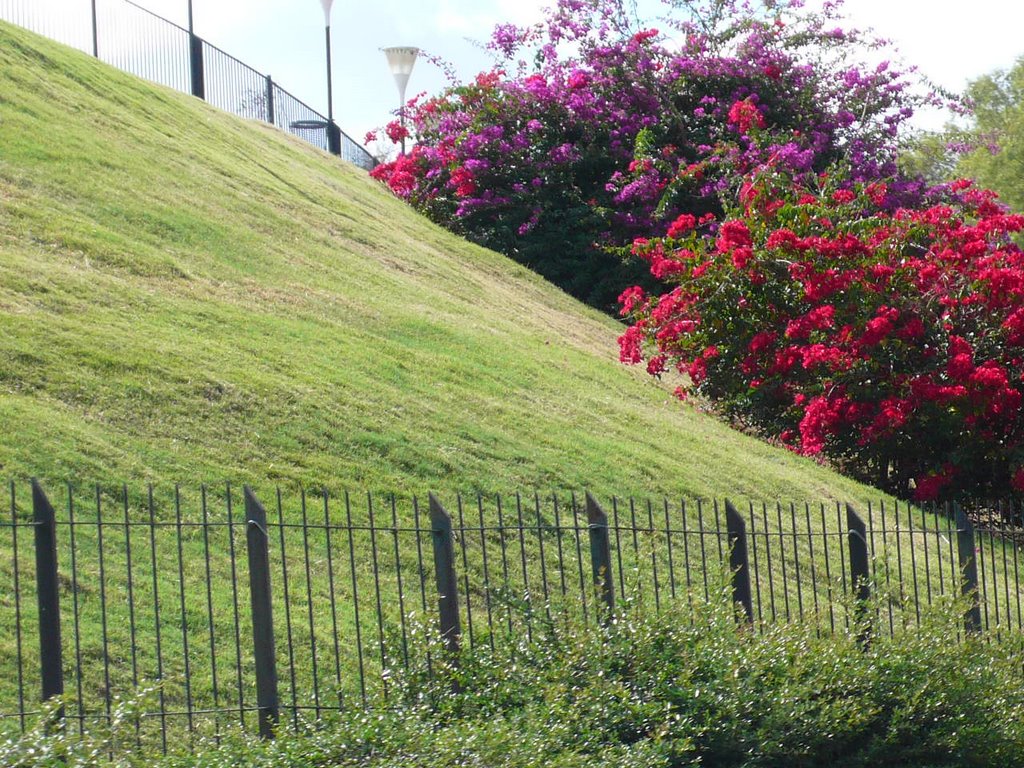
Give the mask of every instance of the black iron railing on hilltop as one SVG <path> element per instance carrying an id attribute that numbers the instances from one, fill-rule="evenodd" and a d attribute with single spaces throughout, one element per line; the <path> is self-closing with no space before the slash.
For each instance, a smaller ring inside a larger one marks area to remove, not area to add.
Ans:
<path id="1" fill-rule="evenodd" d="M 93 55 L 105 62 L 134 75 L 204 99 L 219 108 L 246 118 L 264 121 L 367 170 L 376 166 L 376 160 L 367 150 L 319 113 L 279 86 L 272 79 L 176 24 L 128 0 L 82 0 L 72 3 L 49 0 L 0 0 L 0 19 L 17 25 Z"/>

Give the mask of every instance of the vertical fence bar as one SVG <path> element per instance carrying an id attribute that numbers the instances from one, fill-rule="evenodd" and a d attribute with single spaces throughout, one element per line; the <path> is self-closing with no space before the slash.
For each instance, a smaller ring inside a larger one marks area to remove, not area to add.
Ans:
<path id="1" fill-rule="evenodd" d="M 613 618 L 615 599 L 607 515 L 593 496 L 587 491 L 585 500 L 588 523 L 591 561 L 592 566 L 593 584 L 598 591 L 598 598 L 608 610 L 602 620 L 607 625 Z"/>
<path id="2" fill-rule="evenodd" d="M 479 525 L 484 581 L 484 591 L 487 619 L 489 645 L 493 651 L 494 645 L 494 639 L 493 618 L 491 600 L 491 589 L 485 528 L 482 496 L 478 491 L 477 496 L 477 504 L 479 520 Z M 399 589 L 399 595 L 401 600 L 401 593 Z"/>
<path id="3" fill-rule="evenodd" d="M 354 547 L 354 530 L 351 512 L 351 503 L 348 491 L 344 494 L 346 514 L 346 527 L 348 546 L 353 608 L 357 658 L 361 701 L 365 706 L 367 699 L 365 672 L 365 665 L 363 655 L 362 633 L 360 619 L 358 584 Z"/>
<path id="4" fill-rule="evenodd" d="M 728 537 L 733 604 L 742 607 L 745 621 L 748 625 L 753 623 L 753 613 L 749 566 L 746 537 L 746 523 L 730 501 L 725 501 L 726 525 Z"/>
<path id="5" fill-rule="evenodd" d="M 201 485 L 201 504 L 203 544 L 206 582 L 206 598 L 207 616 L 209 624 L 208 631 L 211 666 L 211 683 L 215 723 L 215 735 L 216 743 L 220 744 L 220 723 L 218 683 L 216 656 L 216 635 L 212 591 L 212 578 L 210 554 L 209 533 L 210 524 L 208 510 L 206 485 Z"/>
<path id="6" fill-rule="evenodd" d="M 387 674 L 388 662 L 383 616 L 382 598 L 380 584 L 378 552 L 376 533 L 377 529 L 375 519 L 372 495 L 368 491 L 367 496 L 367 504 L 371 550 L 371 557 L 376 603 L 376 611 L 378 634 L 378 646 L 380 655 L 382 690 L 386 701 L 388 696 L 388 678 Z"/>
<path id="7" fill-rule="evenodd" d="M 583 616 L 584 622 L 588 621 L 588 613 L 587 594 L 582 552 L 581 533 L 578 505 L 575 493 L 571 493 L 571 500 L 573 529 L 576 546 L 578 573 L 580 587 Z"/>
<path id="8" fill-rule="evenodd" d="M 71 560 L 71 572 L 74 643 L 75 652 L 76 714 L 80 735 L 84 732 L 85 711 L 83 689 L 82 639 L 80 614 L 79 585 L 79 572 L 77 566 L 77 558 L 75 508 L 74 495 L 72 486 L 68 482 L 67 489 L 68 528 Z"/>
<path id="9" fill-rule="evenodd" d="M 391 494 L 390 498 L 392 530 L 394 547 L 395 573 L 397 586 L 399 609 L 399 618 L 401 630 L 403 667 L 408 670 L 409 664 L 408 635 L 406 625 L 406 617 L 399 546 L 399 529 L 395 494 Z"/>
<path id="10" fill-rule="evenodd" d="M 10 502 L 12 541 L 12 568 L 14 592 L 15 618 L 15 636 L 17 661 L 19 722 L 21 731 L 25 732 L 26 722 L 24 699 L 25 690 L 24 681 L 24 669 L 22 639 L 22 627 L 21 598 L 19 573 L 18 532 L 18 521 L 16 501 L 16 489 L 15 482 L 10 480 Z"/>
<path id="11" fill-rule="evenodd" d="M 329 586 L 329 597 L 331 612 L 333 645 L 335 665 L 335 674 L 339 711 L 343 705 L 341 669 L 337 609 L 331 536 L 331 528 L 328 493 L 325 487 L 321 491 L 323 501 L 326 555 Z"/>
<path id="12" fill-rule="evenodd" d="M 660 586 L 657 565 L 657 552 L 653 517 L 652 502 L 647 498 L 648 528 L 649 541 L 651 548 L 651 560 L 653 587 L 655 602 L 655 608 L 656 612 L 660 612 Z"/>
<path id="13" fill-rule="evenodd" d="M 425 617 L 428 610 L 426 592 L 426 584 L 427 574 L 424 565 L 419 506 L 417 497 L 413 496 L 412 503 L 413 503 L 414 525 L 416 541 L 417 565 L 420 587 L 421 609 Z M 428 646 L 426 653 L 426 658 L 428 669 L 428 676 L 433 679 L 433 666 L 431 653 Z M 499 521 L 500 519 L 500 496 L 499 501 Z"/>
<path id="14" fill-rule="evenodd" d="M 92 49 L 93 57 L 98 58 L 98 26 L 96 0 L 91 0 L 91 15 Z"/>
<path id="15" fill-rule="evenodd" d="M 279 708 L 275 645 L 272 612 L 269 552 L 269 539 L 266 511 L 247 485 L 244 489 L 246 516 L 246 526 L 256 679 L 257 685 L 257 701 L 260 737 L 264 739 L 272 739 L 279 719 Z"/>
<path id="16" fill-rule="evenodd" d="M 790 607 L 789 582 L 787 571 L 785 541 L 786 537 L 785 535 L 782 514 L 782 507 L 781 502 L 776 502 L 776 516 L 778 528 L 778 547 L 779 559 L 781 567 L 781 580 L 783 595 L 783 603 L 785 611 L 786 621 L 788 624 L 792 620 Z"/>
<path id="17" fill-rule="evenodd" d="M 275 125 L 274 85 L 271 77 L 268 73 L 265 77 L 266 89 L 265 96 L 266 116 L 266 120 L 270 125 Z"/>
<path id="18" fill-rule="evenodd" d="M 232 592 L 232 604 L 234 625 L 236 690 L 240 725 L 245 728 L 245 714 L 242 672 L 240 613 L 238 597 L 237 562 L 235 547 L 235 528 L 233 516 L 232 493 L 230 482 L 226 486 L 226 505 L 228 537 Z"/>
<path id="19" fill-rule="evenodd" d="M 157 680 L 162 683 L 164 681 L 162 641 L 158 576 L 159 570 L 155 532 L 156 528 L 154 498 L 152 484 L 147 488 L 147 502 L 149 521 L 149 542 L 150 546 L 154 623 Z M 158 694 L 160 705 L 161 748 L 163 753 L 167 754 L 167 735 L 166 704 L 164 685 L 158 686 Z"/>
<path id="20" fill-rule="evenodd" d="M 309 525 L 308 521 L 305 488 L 300 490 L 302 520 L 307 609 L 307 617 L 310 635 L 310 656 L 312 669 L 314 704 L 317 720 L 321 718 L 318 663 L 313 608 L 313 603 L 309 539 Z"/>
<path id="21" fill-rule="evenodd" d="M 196 97 L 205 100 L 205 82 L 203 52 L 203 41 L 190 30 L 188 39 L 189 41 L 189 61 L 191 90 L 191 94 Z"/>
<path id="22" fill-rule="evenodd" d="M 663 500 L 667 556 L 669 572 L 670 593 L 672 598 L 676 599 L 676 581 L 673 557 L 673 545 L 672 540 L 668 498 L 666 496 Z"/>
<path id="23" fill-rule="evenodd" d="M 104 706 L 108 725 L 111 718 L 111 686 L 110 677 L 109 646 L 106 589 L 101 492 L 98 484 L 95 489 L 98 567 L 101 625 L 101 640 L 104 676 Z"/>
<path id="24" fill-rule="evenodd" d="M 869 608 L 870 593 L 869 570 L 869 561 L 866 526 L 850 504 L 846 504 L 846 509 L 850 563 L 850 581 L 855 602 L 855 619 L 860 625 L 857 638 L 863 647 L 867 647 L 870 641 L 871 632 Z"/>
<path id="25" fill-rule="evenodd" d="M 450 654 L 453 658 L 459 653 L 461 632 L 458 605 L 458 591 L 453 541 L 452 521 L 450 516 L 432 492 L 429 496 L 429 508 L 434 556 L 435 574 L 438 593 L 439 627 Z"/>
<path id="26" fill-rule="evenodd" d="M 193 704 L 189 641 L 186 601 L 186 584 L 184 574 L 183 534 L 183 522 L 181 508 L 179 487 L 175 485 L 174 498 L 176 527 L 179 598 L 179 602 L 184 669 L 184 682 L 186 698 L 186 710 L 188 729 L 191 735 L 194 730 Z"/>
<path id="27" fill-rule="evenodd" d="M 472 608 L 472 598 L 469 579 L 469 569 L 465 526 L 461 494 L 457 494 L 456 499 L 459 523 L 458 532 L 463 568 L 463 580 L 466 603 L 468 634 L 470 650 L 474 645 L 474 630 Z"/>
<path id="28" fill-rule="evenodd" d="M 959 505 L 954 505 L 954 512 L 957 530 L 958 557 L 961 573 L 961 590 L 963 595 L 968 597 L 970 601 L 970 606 L 965 614 L 964 621 L 965 630 L 969 633 L 981 633 L 981 618 L 978 588 L 978 579 L 977 562 L 975 556 L 975 543 L 973 526 Z"/>
<path id="29" fill-rule="evenodd" d="M 496 503 L 498 530 L 500 539 L 503 583 L 503 587 L 506 598 L 506 613 L 508 636 L 511 637 L 513 632 L 512 614 L 511 591 L 509 576 L 510 576 L 507 553 L 507 549 L 501 495 L 496 495 Z"/>
<path id="30" fill-rule="evenodd" d="M 55 512 L 39 482 L 33 478 L 32 483 L 33 498 L 38 609 L 40 649 L 42 701 L 62 696 L 64 692 L 61 634 Z M 63 719 L 64 709 L 62 705 L 57 713 L 58 718 Z"/>
<path id="31" fill-rule="evenodd" d="M 758 560 L 758 552 L 756 526 L 756 513 L 754 507 L 753 502 L 749 502 L 748 507 L 750 515 L 750 536 L 753 564 L 753 571 L 754 577 L 753 590 L 757 598 L 757 626 L 763 630 L 764 626 L 763 621 L 763 602 L 760 581 L 760 572 Z"/>
<path id="32" fill-rule="evenodd" d="M 129 634 L 131 649 L 132 685 L 134 689 L 139 686 L 137 650 L 134 589 L 133 580 L 133 566 L 130 531 L 129 505 L 127 484 L 122 488 L 123 498 L 124 528 L 125 546 L 127 596 L 129 613 Z"/>
<path id="33" fill-rule="evenodd" d="M 533 638 L 532 631 L 532 623 L 533 601 L 529 588 L 528 571 L 525 540 L 525 525 L 522 510 L 521 496 L 517 491 L 516 496 L 516 511 L 517 515 L 520 558 L 520 562 L 522 573 L 525 604 L 525 616 L 528 640 L 532 643 Z"/>

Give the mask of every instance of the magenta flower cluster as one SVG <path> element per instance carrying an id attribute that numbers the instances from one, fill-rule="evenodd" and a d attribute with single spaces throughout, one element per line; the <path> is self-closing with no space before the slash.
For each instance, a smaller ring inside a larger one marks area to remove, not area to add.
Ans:
<path id="1" fill-rule="evenodd" d="M 850 165 L 854 180 L 867 181 L 894 174 L 898 130 L 914 107 L 904 74 L 887 65 L 851 66 L 849 54 L 866 42 L 858 32 L 837 30 L 835 3 L 816 15 L 799 9 L 797 0 L 776 2 L 770 15 L 757 15 L 748 5 L 716 0 L 692 16 L 666 20 L 665 32 L 636 24 L 623 0 L 557 0 L 542 23 L 532 27 L 498 26 L 489 44 L 498 63 L 471 83 L 454 86 L 434 98 L 416 101 L 407 109 L 417 146 L 416 157 L 382 165 L 373 174 L 438 222 L 528 264 L 585 300 L 608 308 L 627 283 L 610 284 L 596 296 L 593 287 L 610 278 L 599 249 L 631 242 L 638 235 L 660 234 L 681 212 L 700 214 L 718 210 L 717 196 L 748 171 L 769 162 L 800 175 L 820 171 L 841 155 Z M 681 5 L 666 6 L 678 18 Z M 636 273 L 621 278 L 633 283 Z"/>

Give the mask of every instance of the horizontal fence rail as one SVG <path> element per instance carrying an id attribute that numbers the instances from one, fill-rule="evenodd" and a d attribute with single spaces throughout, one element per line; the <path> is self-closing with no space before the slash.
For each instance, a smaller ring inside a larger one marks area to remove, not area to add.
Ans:
<path id="1" fill-rule="evenodd" d="M 223 110 L 250 119 L 265 121 L 324 150 L 328 150 L 328 119 L 274 83 L 270 76 L 261 73 L 185 29 L 128 0 L 93 0 L 69 4 L 63 0 L 0 0 L 0 19 L 17 25 L 88 53 L 128 73 L 203 99 Z M 363 146 L 341 131 L 341 158 L 367 170 L 375 168 L 376 160 Z"/>
<path id="2" fill-rule="evenodd" d="M 929 606 L 966 595 L 962 630 L 998 637 L 1022 631 L 1019 510 L 1005 504 L 968 515 L 960 508 L 903 505 L 777 504 L 577 497 L 573 494 L 409 498 L 225 488 L 53 488 L 12 483 L 0 534 L 0 727 L 24 729 L 44 699 L 63 693 L 68 726 L 81 732 L 115 717 L 116 700 L 152 686 L 134 738 L 164 747 L 238 726 L 270 736 L 278 725 L 297 727 L 342 709 L 389 702 L 395 674 L 426 654 L 496 646 L 514 638 L 547 639 L 563 621 L 607 622 L 616 612 L 732 600 L 738 621 L 762 632 L 773 624 L 803 622 L 822 632 L 847 633 L 869 644 L 873 637 L 903 633 L 927 620 Z"/>

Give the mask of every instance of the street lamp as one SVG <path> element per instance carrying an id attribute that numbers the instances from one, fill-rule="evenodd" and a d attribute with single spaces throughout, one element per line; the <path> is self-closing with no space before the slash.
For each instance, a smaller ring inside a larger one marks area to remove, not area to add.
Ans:
<path id="1" fill-rule="evenodd" d="M 341 138 L 340 129 L 334 124 L 333 113 L 332 76 L 331 57 L 330 14 L 333 0 L 320 0 L 324 11 L 325 27 L 327 74 L 327 96 L 328 104 L 327 129 L 328 149 L 331 154 L 341 155 Z"/>
<path id="2" fill-rule="evenodd" d="M 382 49 L 386 56 L 390 70 L 394 78 L 399 91 L 400 99 L 399 115 L 401 127 L 405 127 L 405 118 L 406 88 L 419 51 L 417 47 L 401 46 L 399 47 L 391 47 Z M 401 151 L 404 156 L 407 149 L 404 135 L 401 140 Z"/>

